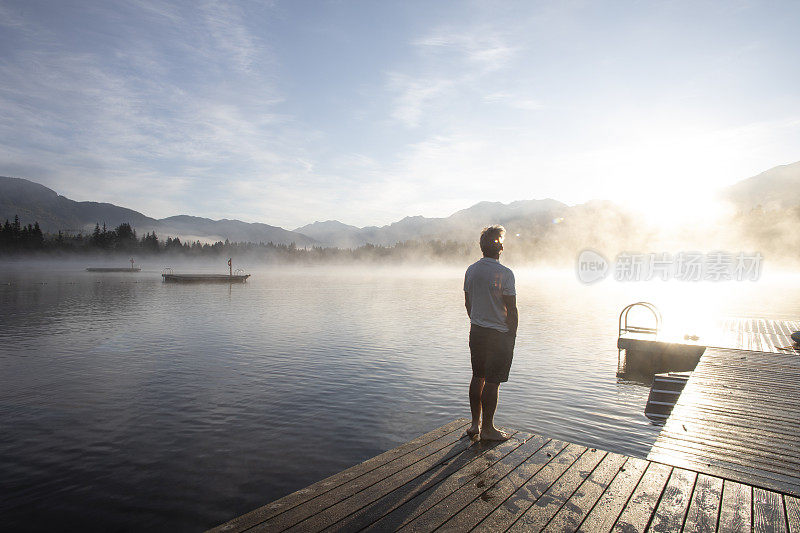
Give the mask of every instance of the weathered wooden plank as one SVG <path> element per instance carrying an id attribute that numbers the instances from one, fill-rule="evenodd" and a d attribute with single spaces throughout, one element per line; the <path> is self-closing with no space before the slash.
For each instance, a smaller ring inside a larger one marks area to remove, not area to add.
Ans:
<path id="1" fill-rule="evenodd" d="M 781 334 L 780 325 L 781 320 L 768 320 L 768 325 L 770 333 L 774 336 L 775 335 L 779 335 Z"/>
<path id="2" fill-rule="evenodd" d="M 800 450 L 790 435 L 764 430 L 761 434 L 761 439 L 771 441 L 766 443 L 759 440 L 759 434 L 754 431 L 749 431 L 737 438 L 735 427 L 714 422 L 702 424 L 702 420 L 687 420 L 682 418 L 668 422 L 669 428 L 665 427 L 660 436 L 662 442 L 671 440 L 686 441 L 687 445 L 692 442 L 700 442 L 706 446 L 714 448 L 731 449 L 735 447 L 742 449 L 741 453 L 748 454 L 762 455 L 767 462 L 771 459 L 785 456 L 789 462 L 796 462 L 800 457 Z M 657 438 L 655 445 L 660 445 Z"/>
<path id="3" fill-rule="evenodd" d="M 747 460 L 752 458 L 733 456 L 727 451 L 720 452 L 712 449 L 683 446 L 680 441 L 670 441 L 653 448 L 647 459 L 673 465 L 703 471 L 708 467 L 708 469 L 726 469 L 744 475 L 771 481 L 774 485 L 773 489 L 795 495 L 792 491 L 800 485 L 797 471 L 789 467 L 781 472 L 779 463 L 765 464 Z M 689 461 L 692 465 L 687 467 L 682 461 Z M 742 481 L 739 477 L 731 477 L 731 479 Z"/>
<path id="4" fill-rule="evenodd" d="M 760 336 L 757 331 L 752 331 L 754 332 L 750 332 L 751 344 L 753 346 L 753 350 L 758 351 L 763 351 Z"/>
<path id="5" fill-rule="evenodd" d="M 797 469 L 790 463 L 783 463 L 776 457 L 772 462 L 764 461 L 754 455 L 742 456 L 729 449 L 720 449 L 675 439 L 667 440 L 655 445 L 647 456 L 648 460 L 666 462 L 675 466 L 684 466 L 672 463 L 684 458 L 696 462 L 701 468 L 704 464 L 710 467 L 725 468 L 748 475 L 756 476 L 786 485 L 786 491 L 780 486 L 775 488 L 782 492 L 789 492 L 791 486 L 797 486 L 800 481 L 797 477 Z"/>
<path id="6" fill-rule="evenodd" d="M 440 438 L 450 436 L 454 438 L 460 438 L 460 433 L 471 422 L 465 418 L 459 418 L 399 446 L 300 490 L 231 520 L 210 530 L 212 532 L 218 532 L 242 530 L 268 519 L 278 514 L 310 500 L 334 488 L 376 469 L 385 464 L 395 460 L 427 444 Z"/>
<path id="7" fill-rule="evenodd" d="M 776 472 L 785 472 L 786 469 L 800 471 L 800 450 L 795 446 L 775 446 L 760 442 L 756 439 L 743 439 L 737 440 L 730 438 L 724 440 L 715 437 L 715 430 L 720 428 L 715 425 L 711 425 L 703 431 L 694 431 L 690 433 L 678 434 L 671 432 L 661 432 L 665 437 L 673 442 L 678 441 L 688 448 L 696 449 L 701 454 L 720 453 L 734 462 L 738 459 L 752 465 L 758 465 L 769 470 L 771 466 L 777 468 Z"/>
<path id="8" fill-rule="evenodd" d="M 421 531 L 437 527 L 450 519 L 449 527 L 458 524 L 471 523 L 470 528 L 493 510 L 499 502 L 512 492 L 527 479 L 558 455 L 568 444 L 561 441 L 552 440 L 532 454 L 530 448 L 526 454 L 495 468 L 490 469 L 486 473 L 464 485 L 434 506 L 430 507 L 420 516 L 409 524 L 409 528 Z M 386 523 L 380 521 L 376 530 L 386 530 Z"/>
<path id="9" fill-rule="evenodd" d="M 712 532 L 716 531 L 719 514 L 722 492 L 722 485 L 723 481 L 721 478 L 700 474 L 695 483 L 695 488 L 684 525 L 683 531 L 690 532 Z"/>
<path id="10" fill-rule="evenodd" d="M 685 469 L 675 468 L 672 472 L 657 507 L 649 530 L 659 532 L 671 533 L 680 530 L 688 509 L 697 475 L 696 473 Z"/>
<path id="11" fill-rule="evenodd" d="M 722 501 L 721 505 L 719 522 L 718 533 L 735 533 L 743 531 L 750 531 L 752 527 L 752 487 L 747 485 L 729 480 L 724 480 Z"/>
<path id="12" fill-rule="evenodd" d="M 738 350 L 707 349 L 647 458 L 750 484 L 755 483 L 778 491 L 800 495 L 800 424 L 796 423 L 800 415 L 800 358 L 789 358 L 782 354 L 764 353 Z M 758 329 L 765 332 L 780 325 L 758 321 Z M 765 337 L 764 343 L 769 344 L 773 340 Z"/>
<path id="13" fill-rule="evenodd" d="M 766 426 L 765 421 L 754 413 L 752 419 L 754 423 L 747 423 L 750 419 L 716 410 L 707 410 L 700 408 L 693 409 L 681 409 L 672 413 L 667 423 L 668 426 L 678 428 L 685 432 L 694 424 L 701 428 L 712 423 L 724 428 L 729 431 L 742 431 L 748 434 L 757 435 L 763 434 L 763 429 L 753 429 L 754 425 Z M 788 422 L 774 421 L 770 434 L 787 441 L 794 441 L 797 432 L 790 427 Z"/>
<path id="14" fill-rule="evenodd" d="M 729 357 L 734 365 L 741 365 L 744 361 L 761 360 L 770 363 L 776 363 L 786 359 L 782 354 L 763 352 L 741 348 L 710 347 L 703 355 L 709 354 L 709 360 L 718 361 L 725 357 Z"/>
<path id="15" fill-rule="evenodd" d="M 629 458 L 623 467 L 580 525 L 578 531 L 589 533 L 600 531 L 610 531 L 642 477 L 650 463 L 639 459 Z"/>
<path id="16" fill-rule="evenodd" d="M 794 479 L 784 475 L 782 480 L 777 480 L 765 476 L 763 471 L 729 463 L 719 463 L 713 465 L 703 458 L 683 455 L 657 455 L 650 460 L 668 463 L 674 466 L 697 471 L 717 477 L 734 480 L 747 484 L 756 485 L 791 494 L 800 493 L 800 485 L 794 484 Z"/>
<path id="17" fill-rule="evenodd" d="M 762 352 L 740 348 L 709 347 L 704 353 L 704 357 L 708 353 L 708 361 L 717 362 L 726 357 L 731 359 L 732 364 L 739 366 L 745 362 L 755 360 L 762 360 L 769 364 L 776 363 L 786 358 L 781 354 Z"/>
<path id="18" fill-rule="evenodd" d="M 727 388 L 721 385 L 719 381 L 727 379 L 723 376 L 717 376 L 702 384 L 702 379 L 696 380 L 697 386 L 718 387 L 714 391 L 690 388 L 682 393 L 677 406 L 684 408 L 688 406 L 690 395 L 693 402 L 694 409 L 703 408 L 710 410 L 716 410 L 736 415 L 753 417 L 759 413 L 769 416 L 777 420 L 788 419 L 797 414 L 800 409 L 800 404 L 793 400 L 787 401 L 785 405 L 780 403 L 776 398 L 761 400 L 767 394 L 792 396 L 797 393 L 797 387 L 781 387 L 746 390 L 733 388 Z M 800 373 L 800 368 L 797 372 L 783 373 L 780 378 L 784 380 Z M 749 403 L 753 408 L 749 412 L 746 408 Z M 727 394 L 728 403 L 724 402 Z"/>
<path id="19" fill-rule="evenodd" d="M 499 472 L 484 480 L 480 480 L 476 483 L 469 483 L 409 524 L 408 530 L 428 531 L 439 526 L 442 531 L 463 531 L 471 529 L 502 503 L 521 486 L 544 471 L 552 469 L 552 464 L 557 461 L 563 462 L 565 456 L 571 456 L 580 447 L 556 440 L 552 440 L 544 447 L 514 468 Z"/>
<path id="20" fill-rule="evenodd" d="M 456 455 L 474 444 L 468 437 L 459 435 L 457 441 L 445 437 L 438 439 L 375 469 L 366 474 L 326 492 L 303 505 L 295 507 L 277 515 L 259 524 L 256 529 L 261 530 L 285 530 L 343 500 L 399 472 L 405 471 L 410 472 L 409 467 L 416 465 L 420 467 L 431 465 Z"/>
<path id="21" fill-rule="evenodd" d="M 785 364 L 791 367 L 798 365 L 791 357 L 787 357 L 785 353 L 768 353 L 739 350 L 726 350 L 710 348 L 705 351 L 697 368 L 703 371 L 712 370 L 716 373 L 733 376 L 740 375 L 745 383 L 753 381 L 743 372 L 754 363 L 758 363 L 759 367 L 751 369 L 756 373 L 766 375 L 781 373 L 781 366 Z"/>
<path id="22" fill-rule="evenodd" d="M 789 533 L 800 533 L 800 498 L 784 495 L 784 504 L 786 512 L 787 522 Z"/>
<path id="23" fill-rule="evenodd" d="M 613 453 L 608 453 L 597 467 L 581 485 L 547 525 L 544 530 L 553 533 L 565 533 L 575 531 L 584 519 L 615 477 L 625 465 L 627 457 Z"/>
<path id="24" fill-rule="evenodd" d="M 540 531 L 645 531 L 736 531 L 743 530 L 800 532 L 800 497 L 800 462 L 799 444 L 791 440 L 800 428 L 781 422 L 776 431 L 702 419 L 711 412 L 686 409 L 691 416 L 684 419 L 670 418 L 651 453 L 649 462 L 522 433 L 516 440 L 492 444 L 474 442 L 461 437 L 468 420 L 457 420 L 406 444 L 219 527 L 215 531 L 245 530 L 252 531 L 358 531 L 362 530 L 449 531 Z M 719 392 L 720 397 L 738 390 L 730 389 Z M 749 410 L 762 417 L 758 405 Z M 740 418 L 727 415 L 727 419 L 737 423 Z M 720 379 L 738 379 L 727 374 Z M 286 505 L 273 505 L 285 499 Z"/>
<path id="25" fill-rule="evenodd" d="M 728 390 L 759 391 L 770 388 L 770 385 L 786 390 L 792 390 L 796 388 L 796 384 L 779 381 L 785 375 L 787 370 L 796 365 L 786 364 L 779 366 L 776 362 L 774 369 L 763 366 L 759 369 L 737 368 L 728 368 L 724 370 L 715 368 L 712 363 L 705 363 L 698 374 L 693 374 L 695 378 L 692 383 L 705 382 L 715 383 L 714 379 L 718 377 L 726 377 L 733 381 L 716 383 L 717 387 Z M 714 394 L 716 390 L 712 389 L 707 391 L 698 391 Z M 761 365 L 760 361 L 752 361 L 751 365 Z M 776 357 L 789 358 L 784 354 L 776 354 Z"/>
<path id="26" fill-rule="evenodd" d="M 774 341 L 775 343 L 775 338 L 771 336 L 766 334 L 762 334 L 761 337 L 762 344 L 762 348 L 766 351 L 773 353 L 779 353 L 775 346 Z"/>
<path id="27" fill-rule="evenodd" d="M 752 375 L 747 375 L 746 370 L 755 363 L 759 364 L 758 368 L 751 369 L 759 375 L 780 375 L 784 364 L 790 367 L 798 365 L 784 353 L 759 353 L 737 350 L 722 352 L 722 350 L 710 348 L 705 353 L 711 352 L 706 360 L 704 353 L 698 366 L 702 373 L 710 373 L 734 376 L 740 376 L 743 383 L 751 383 L 755 382 Z"/>
<path id="28" fill-rule="evenodd" d="M 757 382 L 753 374 L 747 374 L 748 368 L 757 375 L 767 376 L 771 375 L 780 376 L 785 365 L 789 367 L 797 367 L 796 361 L 782 353 L 758 353 L 742 351 L 731 351 L 723 353 L 714 354 L 723 351 L 710 348 L 705 353 L 711 352 L 707 359 L 703 356 L 697 368 L 701 370 L 701 374 L 708 373 L 740 377 L 743 384 L 751 384 Z M 758 364 L 758 368 L 752 368 L 753 364 Z M 739 383 L 731 383 L 733 387 Z"/>
<path id="29" fill-rule="evenodd" d="M 702 431 L 712 429 L 717 441 L 724 442 L 728 440 L 736 442 L 758 441 L 758 435 L 768 435 L 770 439 L 775 439 L 779 442 L 766 442 L 765 445 L 773 445 L 778 448 L 786 448 L 800 456 L 800 447 L 796 440 L 798 430 L 790 427 L 788 422 L 773 421 L 772 426 L 768 425 L 766 420 L 759 420 L 755 423 L 750 424 L 735 417 L 716 412 L 703 412 L 681 409 L 675 414 L 670 417 L 661 433 L 672 433 L 677 437 L 692 435 Z"/>
<path id="30" fill-rule="evenodd" d="M 765 532 L 784 533 L 787 531 L 786 524 L 786 520 L 784 512 L 783 499 L 780 494 L 759 488 L 753 488 L 753 532 L 758 533 Z"/>
<path id="31" fill-rule="evenodd" d="M 498 498 L 495 502 L 496 508 L 481 522 L 476 526 L 475 531 L 503 531 L 509 528 L 534 503 L 545 493 L 556 480 L 587 452 L 587 448 L 574 444 L 568 444 L 568 446 L 552 460 L 503 501 Z M 446 523 L 444 529 L 448 531 L 464 531 L 453 522 Z M 481 499 L 492 495 L 491 490 L 481 495 Z"/>
<path id="32" fill-rule="evenodd" d="M 737 347 L 742 347 L 740 348 L 746 349 L 747 347 L 745 345 L 746 334 L 743 329 L 737 323 Z"/>
<path id="33" fill-rule="evenodd" d="M 713 369 L 717 373 L 734 376 L 738 375 L 742 376 L 744 382 L 753 381 L 743 372 L 754 363 L 758 363 L 758 367 L 752 370 L 758 374 L 766 375 L 775 374 L 780 374 L 782 364 L 792 367 L 797 365 L 796 361 L 785 353 L 768 353 L 739 350 L 726 350 L 710 348 L 704 352 L 709 354 L 706 360 L 704 354 L 697 366 L 701 369 Z M 722 365 L 727 362 L 727 366 Z"/>
<path id="34" fill-rule="evenodd" d="M 774 426 L 771 432 L 782 435 L 794 435 L 793 430 L 790 426 L 791 418 L 780 417 L 754 409 L 747 413 L 737 413 L 732 409 L 707 408 L 701 405 L 694 405 L 691 409 L 683 405 L 674 410 L 667 422 L 668 427 L 674 424 L 684 431 L 688 431 L 690 426 L 686 422 L 691 422 L 701 425 L 713 423 L 729 426 L 733 428 L 745 428 L 754 426 L 769 427 L 767 422 L 772 421 Z M 671 417 L 675 417 L 673 423 Z"/>
<path id="35" fill-rule="evenodd" d="M 348 516 L 354 511 L 378 502 L 386 503 L 385 498 L 391 494 L 401 492 L 410 492 L 414 494 L 425 490 L 430 482 L 440 481 L 451 465 L 455 465 L 457 470 L 462 466 L 469 463 L 489 448 L 498 446 L 500 443 L 475 442 L 456 455 L 448 454 L 441 460 L 442 452 L 430 456 L 334 504 L 298 523 L 288 530 L 305 532 L 320 531 Z M 521 440 L 511 439 L 519 445 L 530 434 L 525 434 Z"/>
<path id="36" fill-rule="evenodd" d="M 626 532 L 643 531 L 647 528 L 660 497 L 670 476 L 673 467 L 657 463 L 650 463 L 643 476 L 613 527 L 613 531 Z"/>
<path id="37" fill-rule="evenodd" d="M 701 371 L 696 375 L 701 380 L 704 374 L 725 376 L 738 379 L 737 381 L 725 384 L 731 387 L 753 387 L 770 383 L 763 383 L 762 379 L 778 378 L 785 373 L 786 369 L 799 366 L 786 353 L 763 354 L 759 357 L 752 357 L 746 358 L 740 354 L 728 355 L 724 358 L 716 359 L 710 358 L 706 360 L 702 359 L 697 368 Z M 794 384 L 788 384 L 776 381 L 774 386 L 784 386 L 790 388 Z M 762 356 L 770 356 L 770 361 Z M 738 361 L 733 358 L 739 357 Z M 756 364 L 758 368 L 753 368 Z"/>
<path id="38" fill-rule="evenodd" d="M 694 405 L 690 408 L 695 409 L 704 408 L 708 410 L 717 410 L 722 412 L 754 418 L 758 415 L 765 415 L 778 421 L 789 419 L 800 411 L 800 403 L 788 400 L 784 405 L 775 399 L 762 401 L 761 397 L 769 394 L 790 396 L 797 393 L 797 388 L 783 388 L 777 387 L 773 389 L 749 390 L 726 388 L 716 385 L 712 379 L 708 385 L 720 387 L 714 392 L 690 389 L 682 393 L 678 400 L 681 401 L 681 397 L 692 398 Z M 676 407 L 682 409 L 687 407 L 689 399 L 685 399 L 682 403 L 678 403 Z M 754 408 L 749 411 L 745 408 L 750 403 Z M 792 375 L 788 373 L 783 375 L 782 380 Z M 717 380 L 726 379 L 718 375 Z M 726 394 L 729 398 L 726 404 Z"/>
<path id="39" fill-rule="evenodd" d="M 735 391 L 730 391 L 730 396 L 740 398 L 732 399 L 726 404 L 723 397 L 711 398 L 704 394 L 693 394 L 692 391 L 682 393 L 673 411 L 685 416 L 697 413 L 709 413 L 709 419 L 713 419 L 715 411 L 726 416 L 742 417 L 741 422 L 732 424 L 744 427 L 748 421 L 750 426 L 754 425 L 767 426 L 769 421 L 773 421 L 784 429 L 791 429 L 789 425 L 791 419 L 800 413 L 800 408 L 788 403 L 784 408 L 778 402 L 762 402 L 757 394 L 740 395 Z M 792 391 L 773 391 L 773 394 L 797 394 L 797 390 Z M 748 411 L 746 407 L 746 403 L 751 403 L 754 407 Z M 689 405 L 690 397 L 695 404 Z"/>
<path id="40" fill-rule="evenodd" d="M 418 478 L 397 489 L 379 500 L 363 507 L 338 522 L 331 523 L 326 530 L 347 531 L 358 531 L 371 525 L 378 530 L 394 530 L 443 499 L 474 478 L 481 475 L 499 461 L 504 463 L 522 461 L 545 444 L 548 440 L 542 437 L 522 434 L 523 441 L 514 439 L 498 444 L 478 444 L 485 452 L 465 464 L 457 459 L 436 467 L 437 471 L 431 470 L 425 473 L 424 478 Z"/>
<path id="41" fill-rule="evenodd" d="M 539 531 L 547 524 L 570 498 L 578 487 L 586 480 L 605 456 L 607 452 L 589 449 L 559 477 L 511 527 L 507 531 L 514 532 Z"/>

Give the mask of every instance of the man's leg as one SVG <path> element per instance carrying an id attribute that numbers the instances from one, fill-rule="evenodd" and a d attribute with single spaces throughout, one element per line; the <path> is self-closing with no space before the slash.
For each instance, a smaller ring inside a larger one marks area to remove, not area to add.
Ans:
<path id="1" fill-rule="evenodd" d="M 467 430 L 467 434 L 471 436 L 476 436 L 480 433 L 481 413 L 482 409 L 481 400 L 482 392 L 484 388 L 484 378 L 473 375 L 469 388 L 469 397 L 472 416 L 472 426 Z"/>
<path id="2" fill-rule="evenodd" d="M 483 421 L 480 432 L 480 436 L 481 440 L 507 440 L 510 436 L 494 427 L 493 418 L 497 408 L 499 393 L 499 383 L 486 382 L 483 388 L 481 398 L 481 402 Z"/>

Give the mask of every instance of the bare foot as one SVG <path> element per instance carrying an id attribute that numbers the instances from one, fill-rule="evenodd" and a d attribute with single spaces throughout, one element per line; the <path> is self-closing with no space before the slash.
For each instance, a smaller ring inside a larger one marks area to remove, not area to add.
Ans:
<path id="1" fill-rule="evenodd" d="M 481 430 L 480 435 L 480 441 L 504 441 L 510 439 L 511 435 L 505 432 L 501 431 L 496 428 L 486 428 Z"/>
<path id="2" fill-rule="evenodd" d="M 466 433 L 470 438 L 474 438 L 478 436 L 480 432 L 480 428 L 479 424 L 477 424 L 473 423 L 470 428 L 466 429 Z"/>

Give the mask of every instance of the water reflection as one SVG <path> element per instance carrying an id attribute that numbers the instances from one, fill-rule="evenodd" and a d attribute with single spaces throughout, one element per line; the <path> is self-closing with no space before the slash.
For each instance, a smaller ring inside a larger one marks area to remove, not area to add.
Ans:
<path id="1" fill-rule="evenodd" d="M 462 270 L 359 271 L 308 268 L 256 270 L 248 283 L 236 286 L 163 284 L 158 271 L 129 274 L 6 270 L 0 282 L 4 311 L 0 317 L 0 445 L 0 490 L 5 495 L 0 512 L 9 523 L 39 526 L 196 530 L 211 526 L 395 446 L 469 411 L 466 394 L 470 371 L 467 343 L 468 321 L 463 309 Z M 708 287 L 697 284 L 579 284 L 571 274 L 516 270 L 521 325 L 510 381 L 503 387 L 497 421 L 501 425 L 641 457 L 647 453 L 658 432 L 642 414 L 649 388 L 616 379 L 617 314 L 628 303 L 645 298 L 659 306 L 667 319 L 722 313 L 798 314 L 798 286 L 731 284 Z"/>

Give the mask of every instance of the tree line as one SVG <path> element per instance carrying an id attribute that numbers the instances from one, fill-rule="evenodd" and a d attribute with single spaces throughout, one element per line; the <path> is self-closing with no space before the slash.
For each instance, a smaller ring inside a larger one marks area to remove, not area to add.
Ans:
<path id="1" fill-rule="evenodd" d="M 0 249 L 9 250 L 35 250 L 43 248 L 45 244 L 45 237 L 37 221 L 33 225 L 29 224 L 25 226 L 21 225 L 18 215 L 16 215 L 12 224 L 7 218 L 0 231 Z"/>
<path id="2" fill-rule="evenodd" d="M 385 260 L 395 262 L 430 258 L 440 260 L 461 260 L 474 256 L 473 246 L 450 240 L 446 241 L 436 240 L 426 242 L 411 240 L 388 246 L 367 244 L 351 249 L 317 246 L 306 248 L 297 247 L 295 243 L 285 244 L 269 242 L 263 243 L 219 241 L 212 243 L 204 243 L 200 241 L 184 242 L 178 237 L 162 239 L 153 231 L 139 237 L 135 229 L 128 223 L 123 223 L 112 229 L 98 223 L 90 234 L 43 233 L 37 221 L 32 225 L 22 226 L 15 215 L 14 222 L 6 220 L 0 231 L 0 255 L 9 255 L 32 252 L 62 254 L 103 253 L 111 254 L 118 253 L 143 256 L 162 255 L 191 258 L 250 255 L 271 262 L 300 262 L 304 263 Z"/>

